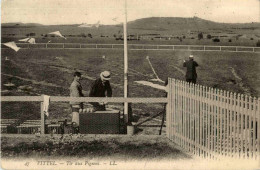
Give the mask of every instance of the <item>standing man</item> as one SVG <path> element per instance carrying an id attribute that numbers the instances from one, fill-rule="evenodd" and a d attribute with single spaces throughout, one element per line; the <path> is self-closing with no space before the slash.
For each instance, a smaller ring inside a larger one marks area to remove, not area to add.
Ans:
<path id="1" fill-rule="evenodd" d="M 79 72 L 75 72 L 74 75 L 74 79 L 70 87 L 70 97 L 84 97 L 83 93 L 82 92 L 82 87 L 80 81 L 82 79 L 81 77 L 81 73 Z M 81 102 L 75 102 L 71 101 L 70 103 L 72 111 L 72 124 L 75 129 L 76 133 L 77 133 L 79 129 L 78 130 L 79 124 L 79 111 L 80 113 L 83 109 L 83 103 Z"/>
<path id="2" fill-rule="evenodd" d="M 186 76 L 186 82 L 190 82 L 189 83 L 191 82 L 195 84 L 196 84 L 197 75 L 196 70 L 196 66 L 197 68 L 198 64 L 195 60 L 194 62 L 194 58 L 193 55 L 190 55 L 189 57 L 189 61 L 185 61 L 184 59 L 183 67 L 187 67 Z"/>
<path id="3" fill-rule="evenodd" d="M 112 97 L 112 89 L 109 81 L 111 77 L 110 78 L 110 73 L 109 71 L 108 71 L 101 72 L 100 77 L 101 78 L 96 79 L 91 86 L 90 93 L 89 92 L 89 97 Z M 93 105 L 94 109 L 95 110 L 104 111 L 105 109 L 105 103 L 101 103 L 94 102 L 90 103 Z"/>

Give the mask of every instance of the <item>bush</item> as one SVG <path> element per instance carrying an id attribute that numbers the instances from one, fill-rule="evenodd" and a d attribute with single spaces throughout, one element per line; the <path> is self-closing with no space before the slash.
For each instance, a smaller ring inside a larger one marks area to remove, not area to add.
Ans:
<path id="1" fill-rule="evenodd" d="M 81 33 L 81 37 L 87 38 L 86 37 L 88 36 L 84 33 Z"/>
<path id="2" fill-rule="evenodd" d="M 229 38 L 228 42 L 232 42 L 231 38 L 230 40 Z"/>
<path id="3" fill-rule="evenodd" d="M 214 37 L 213 42 L 220 42 L 220 39 L 216 38 L 215 39 Z"/>
<path id="4" fill-rule="evenodd" d="M 203 39 L 203 35 L 201 31 L 198 35 L 198 40 Z"/>
<path id="5" fill-rule="evenodd" d="M 90 38 L 92 38 L 92 34 L 89 33 L 88 36 Z"/>
<path id="6" fill-rule="evenodd" d="M 207 39 L 211 39 L 212 37 L 209 33 L 207 36 Z"/>
<path id="7" fill-rule="evenodd" d="M 258 40 L 258 42 L 256 44 L 257 47 L 260 47 L 260 40 Z"/>
<path id="8" fill-rule="evenodd" d="M 250 38 L 250 40 L 255 40 L 252 38 Z"/>

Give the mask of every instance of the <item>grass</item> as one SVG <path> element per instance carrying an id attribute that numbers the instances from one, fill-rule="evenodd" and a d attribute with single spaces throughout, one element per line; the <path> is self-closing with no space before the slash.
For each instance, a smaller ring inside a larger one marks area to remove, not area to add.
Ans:
<path id="1" fill-rule="evenodd" d="M 111 82 L 113 90 L 113 96 L 118 97 L 123 97 L 123 50 L 98 49 L 88 50 L 84 49 L 78 50 L 53 50 L 37 49 L 21 50 L 16 53 L 8 49 L 2 49 L 2 72 L 1 79 L 2 91 L 7 89 L 2 85 L 10 81 L 16 85 L 16 89 L 2 93 L 2 95 L 37 95 L 44 94 L 54 96 L 69 96 L 69 86 L 73 78 L 73 72 L 77 70 L 81 71 L 84 76 L 82 82 L 83 90 L 87 95 L 93 79 L 99 76 L 100 72 L 106 70 L 110 70 L 112 74 Z M 185 70 L 182 66 L 183 59 L 187 59 L 191 53 L 195 56 L 195 60 L 200 64 L 197 69 L 198 75 L 198 84 L 238 93 L 247 94 L 253 96 L 258 97 L 260 93 L 260 82 L 259 78 L 260 70 L 259 65 L 260 59 L 258 53 L 241 53 L 219 52 L 199 52 L 177 51 L 145 51 L 128 51 L 129 63 L 129 97 L 164 97 L 164 92 L 162 91 L 147 87 L 134 83 L 134 81 L 143 80 L 148 81 L 155 77 L 146 59 L 148 55 L 159 77 L 164 80 L 168 77 L 185 80 Z M 28 104 L 12 102 L 14 103 L 2 103 L 2 118 L 15 118 L 32 119 L 39 118 L 39 103 L 29 102 Z M 154 115 L 162 110 L 162 104 L 133 104 L 134 115 Z M 52 103 L 50 108 L 51 114 L 50 119 L 55 118 L 68 118 L 70 112 L 68 103 Z M 28 85 L 33 89 L 18 91 L 18 86 Z M 232 67 L 240 79 L 237 78 L 232 72 Z M 7 55 L 10 61 L 4 60 Z M 118 107 L 122 108 L 122 104 L 118 104 Z M 104 54 L 106 59 L 101 59 Z"/>
<path id="2" fill-rule="evenodd" d="M 31 158 L 33 159 L 44 158 L 61 159 L 67 157 L 81 158 L 88 159 L 92 158 L 113 159 L 123 161 L 128 160 L 149 160 L 178 159 L 188 159 L 192 157 L 182 152 L 165 137 L 159 136 L 129 136 L 107 135 L 75 135 L 53 136 L 37 137 L 34 135 L 26 135 L 20 136 L 8 135 L 1 138 L 1 157 L 5 159 L 13 159 L 20 158 L 18 159 Z"/>

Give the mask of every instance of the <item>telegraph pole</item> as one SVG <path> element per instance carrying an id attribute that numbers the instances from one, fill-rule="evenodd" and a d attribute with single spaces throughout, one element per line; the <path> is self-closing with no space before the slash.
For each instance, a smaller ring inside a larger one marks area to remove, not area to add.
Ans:
<path id="1" fill-rule="evenodd" d="M 123 26 L 124 26 L 124 98 L 127 98 L 128 96 L 128 58 L 127 54 L 128 56 L 127 45 L 127 0 L 125 0 L 125 18 Z M 128 123 L 128 103 L 126 102 L 124 102 L 124 114 L 125 122 Z"/>

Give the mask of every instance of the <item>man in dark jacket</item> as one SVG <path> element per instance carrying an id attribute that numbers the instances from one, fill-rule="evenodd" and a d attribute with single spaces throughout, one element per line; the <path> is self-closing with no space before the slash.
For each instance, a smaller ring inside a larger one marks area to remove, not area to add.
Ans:
<path id="1" fill-rule="evenodd" d="M 191 56 L 190 54 L 189 61 L 185 61 L 184 59 L 183 67 L 187 67 L 186 76 L 186 81 L 190 83 L 191 82 L 195 84 L 196 84 L 197 75 L 196 70 L 196 66 L 197 68 L 198 64 L 195 60 L 194 62 L 194 58 L 192 54 Z"/>
<path id="2" fill-rule="evenodd" d="M 110 80 L 110 73 L 109 71 L 105 71 L 100 74 L 100 78 L 96 79 L 91 86 L 90 93 L 89 92 L 89 97 L 112 97 L 112 88 L 111 88 L 109 80 Z M 105 110 L 105 104 L 103 103 L 91 102 L 94 108 L 94 110 Z"/>

